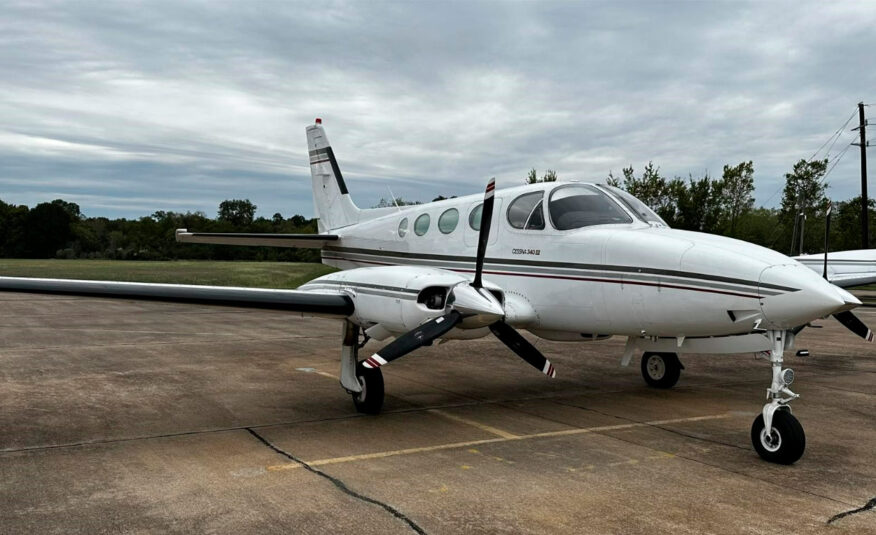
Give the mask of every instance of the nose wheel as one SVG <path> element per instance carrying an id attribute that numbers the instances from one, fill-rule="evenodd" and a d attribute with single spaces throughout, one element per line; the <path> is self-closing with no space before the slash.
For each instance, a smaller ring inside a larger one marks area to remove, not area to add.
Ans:
<path id="1" fill-rule="evenodd" d="M 641 369 L 644 380 L 650 387 L 666 389 L 670 388 L 678 382 L 683 367 L 676 353 L 657 353 L 647 352 L 643 354 L 641 361 Z"/>
<path id="2" fill-rule="evenodd" d="M 805 434 L 799 421 L 786 409 L 779 409 L 773 415 L 771 429 L 767 433 L 763 415 L 759 415 L 755 420 L 751 429 L 751 437 L 753 445 L 758 454 L 765 460 L 773 463 L 789 465 L 794 463 L 803 455 L 805 448 Z"/>

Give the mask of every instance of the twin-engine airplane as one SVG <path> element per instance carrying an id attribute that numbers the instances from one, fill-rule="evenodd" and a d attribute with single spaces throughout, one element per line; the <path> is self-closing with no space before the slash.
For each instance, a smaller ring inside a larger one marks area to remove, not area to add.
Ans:
<path id="1" fill-rule="evenodd" d="M 641 352 L 641 371 L 647 384 L 663 389 L 675 385 L 682 369 L 679 353 L 757 353 L 769 360 L 772 372 L 767 401 L 750 430 L 755 450 L 767 461 L 790 464 L 802 457 L 806 436 L 788 404 L 798 396 L 789 389 L 794 371 L 783 367 L 783 354 L 794 346 L 795 334 L 813 320 L 832 315 L 860 336 L 872 340 L 872 333 L 850 312 L 860 301 L 795 260 L 759 246 L 719 236 L 670 229 L 653 211 L 627 192 L 603 185 L 575 182 L 534 184 L 497 191 L 491 179 L 483 196 L 475 195 L 412 206 L 361 210 L 353 202 L 319 119 L 306 128 L 319 235 L 197 233 L 179 229 L 176 238 L 181 242 L 321 248 L 323 262 L 343 270 L 316 279 L 295 290 L 280 290 L 0 277 L 0 288 L 9 291 L 68 294 L 278 309 L 343 319 L 340 381 L 361 413 L 379 413 L 385 396 L 381 367 L 439 339 L 473 339 L 493 334 L 514 353 L 549 377 L 556 376 L 552 363 L 519 332 L 520 328 L 546 340 L 593 341 L 616 335 L 628 337 L 621 364 L 626 365 Z M 358 352 L 369 339 L 384 340 L 396 337 L 368 358 L 359 361 Z"/>

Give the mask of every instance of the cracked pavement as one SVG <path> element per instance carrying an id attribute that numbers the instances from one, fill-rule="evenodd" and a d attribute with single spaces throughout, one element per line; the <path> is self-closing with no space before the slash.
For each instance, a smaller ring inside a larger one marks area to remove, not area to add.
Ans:
<path id="1" fill-rule="evenodd" d="M 147 533 L 152 532 L 329 533 L 632 533 L 876 533 L 876 364 L 876 349 L 848 333 L 833 319 L 800 334 L 797 347 L 810 349 L 812 357 L 785 359 L 796 372 L 795 390 L 803 396 L 792 405 L 807 434 L 807 451 L 795 466 L 762 463 L 750 445 L 749 428 L 761 406 L 770 375 L 767 363 L 749 356 L 682 356 L 686 368 L 676 389 L 661 391 L 645 387 L 637 365 L 618 367 L 623 340 L 575 344 L 537 342 L 559 370 L 555 381 L 534 372 L 495 340 L 455 341 L 422 349 L 383 368 L 387 390 L 384 415 L 359 416 L 336 380 L 341 328 L 336 320 L 292 318 L 281 313 L 156 303 L 2 294 L 0 298 L 0 530 L 6 533 Z M 856 311 L 867 324 L 876 325 L 876 308 Z"/>

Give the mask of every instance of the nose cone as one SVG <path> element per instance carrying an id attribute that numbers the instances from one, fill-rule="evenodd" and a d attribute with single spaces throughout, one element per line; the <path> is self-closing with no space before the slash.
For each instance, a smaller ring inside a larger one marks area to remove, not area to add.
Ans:
<path id="1" fill-rule="evenodd" d="M 848 292 L 831 284 L 801 264 L 783 264 L 770 266 L 762 271 L 759 280 L 759 293 L 761 297 L 761 308 L 766 321 L 761 326 L 765 328 L 778 329 L 791 329 L 828 315 L 850 309 L 860 305 L 860 301 Z"/>

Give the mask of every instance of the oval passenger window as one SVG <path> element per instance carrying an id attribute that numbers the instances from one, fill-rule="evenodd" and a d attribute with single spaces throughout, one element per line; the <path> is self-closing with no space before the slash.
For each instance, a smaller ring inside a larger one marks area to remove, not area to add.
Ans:
<path id="1" fill-rule="evenodd" d="M 438 221 L 438 227 L 441 233 L 446 234 L 453 232 L 458 224 L 459 217 L 459 213 L 457 209 L 451 208 L 442 213 Z"/>
<path id="2" fill-rule="evenodd" d="M 423 236 L 428 231 L 430 223 L 430 216 L 427 214 L 421 214 L 415 221 L 414 226 L 414 230 L 415 234 L 419 236 Z"/>

